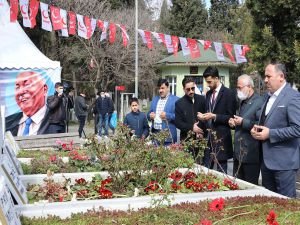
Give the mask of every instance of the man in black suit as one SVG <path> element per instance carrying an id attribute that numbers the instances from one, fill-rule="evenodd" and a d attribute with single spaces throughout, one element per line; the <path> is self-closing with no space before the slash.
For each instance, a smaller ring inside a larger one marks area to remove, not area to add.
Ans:
<path id="1" fill-rule="evenodd" d="M 6 117 L 6 131 L 11 131 L 13 136 L 24 136 L 42 134 L 46 133 L 48 126 L 47 114 L 46 99 L 48 88 L 44 80 L 40 74 L 34 71 L 26 71 L 18 74 L 15 84 L 15 99 L 22 112 L 19 112 Z"/>
<path id="2" fill-rule="evenodd" d="M 176 101 L 175 106 L 175 124 L 177 128 L 181 130 L 180 136 L 180 140 L 185 140 L 189 131 L 191 131 L 195 134 L 195 138 L 203 138 L 204 128 L 204 124 L 196 118 L 198 112 L 205 113 L 205 100 L 204 96 L 199 95 L 195 93 L 195 81 L 191 78 L 184 78 L 182 82 L 183 89 L 185 93 L 183 97 Z M 191 149 L 194 159 L 197 159 L 199 149 Z"/>
<path id="3" fill-rule="evenodd" d="M 206 69 L 203 74 L 203 76 L 207 84 L 210 89 L 206 94 L 206 114 L 198 113 L 198 119 L 206 122 L 206 125 L 208 129 L 208 147 L 205 153 L 203 161 L 205 166 L 209 168 L 213 168 L 215 162 L 217 162 L 217 170 L 227 173 L 227 160 L 233 156 L 232 136 L 230 127 L 228 123 L 229 119 L 233 117 L 236 111 L 236 105 L 237 105 L 235 93 L 231 90 L 225 87 L 220 81 L 219 73 L 217 68 L 209 66 Z"/>

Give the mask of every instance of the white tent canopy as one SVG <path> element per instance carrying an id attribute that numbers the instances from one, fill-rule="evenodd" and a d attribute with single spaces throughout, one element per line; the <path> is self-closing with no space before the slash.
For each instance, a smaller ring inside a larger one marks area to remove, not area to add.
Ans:
<path id="1" fill-rule="evenodd" d="M 9 6 L 6 0 L 0 0 L 0 69 L 13 69 L 11 68 L 18 69 L 22 68 L 24 69 L 31 68 L 31 69 L 35 68 L 52 69 L 60 68 L 60 62 L 51 60 L 44 55 L 32 42 L 23 30 L 18 22 L 12 23 L 10 21 L 10 11 Z"/>

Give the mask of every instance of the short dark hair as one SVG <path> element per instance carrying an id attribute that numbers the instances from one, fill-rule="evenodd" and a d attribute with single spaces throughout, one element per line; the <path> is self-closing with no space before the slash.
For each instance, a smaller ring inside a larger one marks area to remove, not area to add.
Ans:
<path id="1" fill-rule="evenodd" d="M 278 61 L 274 60 L 269 63 L 274 66 L 276 71 L 278 72 L 282 72 L 283 73 L 285 78 L 286 78 L 287 73 L 286 69 L 285 64 L 282 63 Z"/>
<path id="2" fill-rule="evenodd" d="M 55 88 L 62 87 L 63 87 L 63 84 L 60 82 L 56 82 L 55 84 Z"/>
<path id="3" fill-rule="evenodd" d="M 168 87 L 169 85 L 169 83 L 167 79 L 161 78 L 158 80 L 157 87 L 159 87 L 164 84 Z"/>
<path id="4" fill-rule="evenodd" d="M 219 78 L 219 73 L 217 68 L 216 67 L 208 66 L 205 70 L 203 74 L 203 77 L 206 78 L 210 76 L 214 78 L 217 78 L 215 77 Z"/>
<path id="5" fill-rule="evenodd" d="M 130 106 L 133 102 L 137 102 L 135 103 L 139 104 L 138 98 L 134 97 L 130 99 L 129 102 Z"/>
<path id="6" fill-rule="evenodd" d="M 186 77 L 182 80 L 182 84 L 183 88 L 184 88 L 186 84 L 191 82 L 195 83 L 195 80 L 191 77 Z"/>

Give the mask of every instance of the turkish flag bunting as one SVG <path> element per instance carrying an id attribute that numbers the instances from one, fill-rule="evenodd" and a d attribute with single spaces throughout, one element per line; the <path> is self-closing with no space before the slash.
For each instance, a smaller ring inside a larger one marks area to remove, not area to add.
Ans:
<path id="1" fill-rule="evenodd" d="M 38 12 L 39 6 L 39 1 L 35 0 L 30 0 L 30 11 L 29 16 L 31 23 L 31 28 L 34 28 L 36 24 L 36 16 Z"/>
<path id="2" fill-rule="evenodd" d="M 68 31 L 70 35 L 75 35 L 76 33 L 76 14 L 74 12 L 70 11 L 68 12 L 69 20 L 69 24 Z"/>
<path id="3" fill-rule="evenodd" d="M 199 47 L 197 41 L 197 40 L 189 38 L 187 38 L 188 44 L 190 50 L 191 58 L 197 58 L 201 56 Z"/>
<path id="4" fill-rule="evenodd" d="M 47 4 L 40 2 L 41 19 L 42 23 L 42 29 L 46 30 L 51 32 L 52 30 L 52 25 L 49 15 L 48 8 L 48 4 Z"/>
<path id="5" fill-rule="evenodd" d="M 147 43 L 147 47 L 150 49 L 154 48 L 153 47 L 153 44 L 151 36 L 151 32 L 150 31 L 146 31 L 145 29 L 144 34 L 145 32 L 145 38 Z"/>
<path id="6" fill-rule="evenodd" d="M 178 50 L 179 40 L 177 36 L 171 36 L 173 48 L 173 53 L 176 57 Z"/>
<path id="7" fill-rule="evenodd" d="M 20 3 L 20 9 L 23 19 L 23 26 L 26 27 L 31 27 L 31 24 L 28 11 L 29 11 L 29 0 L 20 0 L 19 5 Z"/>
<path id="8" fill-rule="evenodd" d="M 211 48 L 211 44 L 212 42 L 208 40 L 205 40 L 204 43 L 204 50 L 208 50 L 206 49 Z"/>
<path id="9" fill-rule="evenodd" d="M 91 20 L 91 37 L 93 35 L 96 28 L 97 22 L 97 20 L 93 18 Z"/>
<path id="10" fill-rule="evenodd" d="M 122 32 L 123 43 L 124 47 L 127 47 L 128 46 L 129 38 L 129 37 L 127 33 L 126 28 L 124 25 L 121 25 L 117 24 L 121 30 Z"/>
<path id="11" fill-rule="evenodd" d="M 92 31 L 91 20 L 89 17 L 85 16 L 84 17 L 84 23 L 86 27 L 86 38 L 89 39 L 90 39 L 92 35 Z"/>
<path id="12" fill-rule="evenodd" d="M 78 36 L 82 37 L 86 39 L 87 39 L 87 29 L 85 25 L 83 16 L 79 14 L 76 14 L 78 26 L 77 31 L 78 32 Z"/>
<path id="13" fill-rule="evenodd" d="M 104 21 L 104 22 L 100 20 L 98 20 L 98 27 L 100 27 L 102 31 L 100 38 L 100 41 L 105 40 L 107 37 L 107 29 L 109 24 L 108 21 Z"/>
<path id="14" fill-rule="evenodd" d="M 188 45 L 187 39 L 184 37 L 179 37 L 182 50 L 183 55 L 185 56 L 190 55 L 190 49 Z"/>
<path id="15" fill-rule="evenodd" d="M 172 41 L 172 39 L 171 35 L 165 34 L 165 45 L 167 49 L 168 53 L 174 53 L 174 49 Z"/>
<path id="16" fill-rule="evenodd" d="M 229 43 L 223 43 L 224 48 L 225 48 L 227 53 L 229 57 L 232 62 L 236 62 L 235 61 L 234 57 L 232 53 L 233 45 Z"/>
<path id="17" fill-rule="evenodd" d="M 221 61 L 225 61 L 224 53 L 223 52 L 222 43 L 218 42 L 214 42 L 214 45 L 217 58 Z"/>
<path id="18" fill-rule="evenodd" d="M 242 45 L 240 45 L 234 44 L 234 50 L 237 64 L 238 63 L 243 63 L 247 62 L 247 60 L 245 56 L 243 55 L 242 50 Z"/>
<path id="19" fill-rule="evenodd" d="M 162 42 L 166 47 L 165 34 L 161 33 L 158 33 L 159 36 L 162 41 Z"/>
<path id="20" fill-rule="evenodd" d="M 242 55 L 245 56 L 247 52 L 251 50 L 249 46 L 247 45 L 242 45 Z"/>
<path id="21" fill-rule="evenodd" d="M 110 30 L 109 35 L 109 43 L 112 44 L 115 42 L 116 36 L 116 24 L 112 23 L 110 23 L 109 26 L 109 32 Z"/>
<path id="22" fill-rule="evenodd" d="M 53 30 L 61 30 L 63 27 L 62 19 L 60 15 L 60 8 L 54 6 L 50 6 L 51 18 L 53 26 Z"/>
<path id="23" fill-rule="evenodd" d="M 10 22 L 15 22 L 17 20 L 18 12 L 18 4 L 19 4 L 18 0 L 10 0 Z"/>

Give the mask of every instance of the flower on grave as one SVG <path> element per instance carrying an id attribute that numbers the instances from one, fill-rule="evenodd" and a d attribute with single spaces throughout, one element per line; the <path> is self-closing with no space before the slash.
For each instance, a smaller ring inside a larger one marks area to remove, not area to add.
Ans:
<path id="1" fill-rule="evenodd" d="M 57 160 L 57 156 L 55 155 L 51 155 L 49 158 L 50 162 L 55 162 Z"/>
<path id="2" fill-rule="evenodd" d="M 235 183 L 229 179 L 227 178 L 226 177 L 223 181 L 224 186 L 228 187 L 230 190 L 238 190 L 239 188 L 238 184 L 236 183 Z"/>
<path id="3" fill-rule="evenodd" d="M 175 181 L 173 181 L 171 185 L 172 189 L 176 191 L 181 189 L 182 187 Z"/>
<path id="4" fill-rule="evenodd" d="M 101 197 L 104 198 L 112 198 L 113 193 L 111 193 L 113 192 L 105 188 L 101 187 L 102 188 L 99 188 L 98 192 Z"/>
<path id="5" fill-rule="evenodd" d="M 112 182 L 112 178 L 111 177 L 107 177 L 107 178 L 101 181 L 101 187 L 104 187 L 108 184 Z"/>
<path id="6" fill-rule="evenodd" d="M 153 191 L 153 192 L 159 189 L 159 186 L 157 181 L 150 181 L 147 185 L 147 187 L 143 190 L 146 192 Z"/>
<path id="7" fill-rule="evenodd" d="M 64 142 L 60 140 L 56 140 L 56 144 L 57 144 L 59 149 L 67 151 L 72 151 L 73 149 L 73 141 L 72 139 L 69 143 L 68 141 Z"/>
<path id="8" fill-rule="evenodd" d="M 190 171 L 184 175 L 184 180 L 186 180 L 186 181 L 194 179 L 196 177 L 196 173 L 195 173 L 191 171 Z"/>
<path id="9" fill-rule="evenodd" d="M 89 192 L 89 190 L 87 189 L 83 189 L 76 192 L 77 197 L 79 197 L 84 198 L 88 196 Z"/>
<path id="10" fill-rule="evenodd" d="M 183 176 L 182 173 L 177 170 L 176 171 L 170 174 L 169 177 L 170 178 L 174 180 L 172 181 L 176 181 L 174 182 L 181 180 Z"/>
<path id="11" fill-rule="evenodd" d="M 209 203 L 209 210 L 212 211 L 221 211 L 224 207 L 224 203 L 225 203 L 223 198 L 218 198 Z"/>
<path id="12" fill-rule="evenodd" d="M 266 220 L 268 225 L 279 225 L 279 224 L 276 220 L 277 215 L 276 214 L 274 211 L 275 210 L 271 210 L 267 216 Z"/>
<path id="13" fill-rule="evenodd" d="M 212 221 L 205 219 L 202 220 L 198 222 L 200 223 L 194 224 L 197 225 L 212 225 Z"/>
<path id="14" fill-rule="evenodd" d="M 80 179 L 75 179 L 76 184 L 81 185 L 83 186 L 87 184 L 87 181 L 83 178 L 78 178 Z"/>

